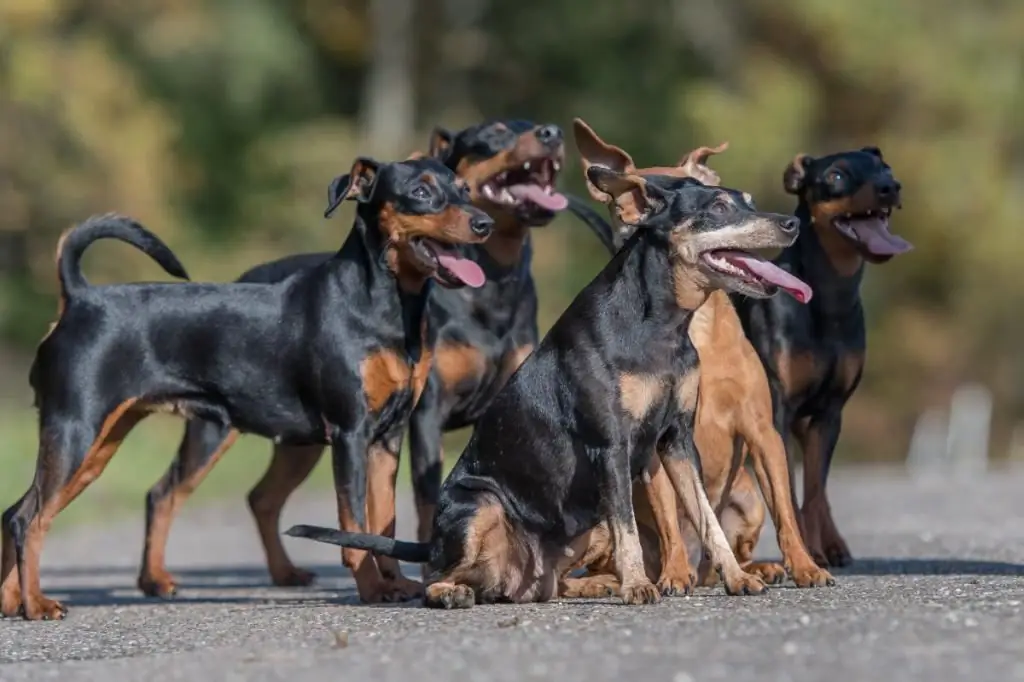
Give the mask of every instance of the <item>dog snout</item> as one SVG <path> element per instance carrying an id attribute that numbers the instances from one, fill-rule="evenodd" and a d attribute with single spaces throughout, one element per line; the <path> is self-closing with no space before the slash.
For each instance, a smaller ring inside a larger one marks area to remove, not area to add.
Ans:
<path id="1" fill-rule="evenodd" d="M 892 199 L 898 197 L 901 189 L 901 183 L 891 178 L 885 178 L 876 183 L 876 190 L 877 194 L 880 199 Z"/>
<path id="2" fill-rule="evenodd" d="M 490 235 L 494 225 L 494 221 L 490 216 L 483 212 L 474 210 L 470 216 L 469 226 L 474 235 L 482 238 L 486 238 Z"/>
<path id="3" fill-rule="evenodd" d="M 536 132 L 536 138 L 543 144 L 550 147 L 558 146 L 563 140 L 563 132 L 559 126 L 552 124 L 541 126 Z"/>

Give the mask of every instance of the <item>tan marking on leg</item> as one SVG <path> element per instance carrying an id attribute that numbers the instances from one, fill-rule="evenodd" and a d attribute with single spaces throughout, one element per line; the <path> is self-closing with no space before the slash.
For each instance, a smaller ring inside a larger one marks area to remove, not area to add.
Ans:
<path id="1" fill-rule="evenodd" d="M 308 586 L 315 580 L 315 573 L 295 566 L 283 546 L 279 528 L 280 517 L 284 506 L 292 493 L 303 483 L 315 467 L 324 452 L 321 445 L 303 446 L 275 445 L 267 470 L 248 495 L 248 505 L 254 518 L 267 561 L 268 570 L 275 586 Z"/>
<path id="2" fill-rule="evenodd" d="M 639 535 L 632 509 L 626 520 L 612 519 L 609 524 L 614 545 L 614 559 L 618 578 L 621 585 L 622 602 L 629 605 L 650 604 L 660 602 L 660 593 L 647 577 L 645 569 Z"/>
<path id="3" fill-rule="evenodd" d="M 623 409 L 635 419 L 642 420 L 648 412 L 664 395 L 665 385 L 659 377 L 639 374 L 624 373 L 619 376 L 620 399 Z"/>
<path id="4" fill-rule="evenodd" d="M 653 458 L 650 466 L 643 476 L 644 496 L 649 505 L 653 523 L 657 531 L 660 560 L 660 569 L 657 580 L 657 586 L 661 594 L 669 596 L 684 595 L 692 592 L 695 578 L 680 531 L 678 509 L 676 503 L 676 495 L 668 476 L 658 458 Z"/>
<path id="5" fill-rule="evenodd" d="M 385 348 L 369 355 L 361 362 L 361 374 L 364 392 L 371 412 L 375 413 L 380 411 L 385 405 L 394 392 L 401 390 L 406 390 L 410 384 L 411 371 L 407 362 L 394 351 Z"/>
<path id="6" fill-rule="evenodd" d="M 171 596 L 177 591 L 174 577 L 167 571 L 165 561 L 165 552 L 170 529 L 177 512 L 239 436 L 237 431 L 230 431 L 214 453 L 210 456 L 205 465 L 177 484 L 154 508 L 143 551 L 143 563 L 137 583 L 140 590 L 146 595 L 166 598 Z"/>
<path id="7" fill-rule="evenodd" d="M 57 515 L 77 498 L 102 472 L 132 428 L 147 415 L 144 411 L 131 409 L 137 405 L 137 399 L 131 399 L 124 402 L 112 411 L 104 421 L 95 440 L 86 453 L 79 468 L 59 491 L 45 502 L 36 517 L 29 522 L 25 535 L 23 551 L 24 560 L 19 568 L 19 574 L 25 618 L 29 620 L 62 619 L 68 610 L 59 602 L 45 597 L 40 588 L 39 568 L 40 558 L 45 536 Z M 47 447 L 45 434 L 40 434 L 40 449 Z M 38 461 L 45 461 L 47 455 L 41 451 Z"/>
<path id="8" fill-rule="evenodd" d="M 16 552 L 14 545 L 14 539 L 5 522 L 0 532 L 2 536 L 2 559 L 0 559 L 0 616 L 11 617 L 16 616 L 22 605 Z"/>
<path id="9" fill-rule="evenodd" d="M 395 498 L 395 486 L 398 467 L 398 455 L 377 444 L 370 447 L 368 462 L 368 509 L 367 520 L 369 533 L 393 538 L 395 534 L 396 511 Z M 391 557 L 377 556 L 376 560 L 382 576 L 387 585 L 384 597 L 385 601 L 402 601 L 422 595 L 422 584 L 402 576 L 399 561 Z"/>
<path id="10" fill-rule="evenodd" d="M 559 588 L 559 597 L 567 599 L 593 599 L 621 595 L 621 588 L 618 578 L 613 574 L 588 575 L 580 578 L 564 578 L 561 582 Z"/>
<path id="11" fill-rule="evenodd" d="M 666 454 L 661 459 L 682 502 L 687 515 L 696 527 L 706 552 L 710 553 L 712 564 L 722 576 L 728 594 L 759 594 L 767 589 L 760 579 L 742 571 L 705 493 L 703 484 L 693 466 L 688 462 L 675 459 Z"/>

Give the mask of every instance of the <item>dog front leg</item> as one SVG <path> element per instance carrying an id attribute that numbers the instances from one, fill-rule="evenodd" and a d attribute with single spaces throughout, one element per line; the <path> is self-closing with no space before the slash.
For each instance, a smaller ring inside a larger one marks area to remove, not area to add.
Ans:
<path id="1" fill-rule="evenodd" d="M 361 424 L 351 431 L 347 432 L 335 428 L 331 438 L 333 474 L 336 493 L 339 524 L 341 531 L 366 533 L 368 448 L 369 440 Z M 342 552 L 342 562 L 353 574 L 360 599 L 366 603 L 378 603 L 386 599 L 387 584 L 380 572 L 374 556 L 363 550 L 344 548 Z"/>
<path id="2" fill-rule="evenodd" d="M 644 488 L 658 534 L 660 562 L 660 572 L 657 585 L 660 592 L 666 596 L 686 595 L 692 593 L 696 579 L 690 563 L 685 544 L 680 531 L 676 495 L 671 482 L 659 458 L 654 457 L 642 476 Z"/>
<path id="3" fill-rule="evenodd" d="M 700 470 L 700 462 L 693 437 L 695 412 L 691 410 L 682 415 L 681 426 L 674 441 L 665 445 L 659 455 L 687 515 L 696 528 L 705 552 L 710 555 L 712 565 L 722 578 L 727 593 L 731 595 L 748 594 L 760 594 L 768 589 L 759 577 L 744 572 L 739 565 L 705 491 Z"/>
<path id="4" fill-rule="evenodd" d="M 616 571 L 621 587 L 622 601 L 628 605 L 657 603 L 660 599 L 659 591 L 646 575 L 641 545 L 632 502 L 632 483 L 629 473 L 628 459 L 621 453 L 607 449 L 602 452 L 593 452 L 588 455 L 592 461 L 599 462 L 600 496 L 603 508 L 603 514 L 610 530 L 614 547 L 614 558 Z"/>

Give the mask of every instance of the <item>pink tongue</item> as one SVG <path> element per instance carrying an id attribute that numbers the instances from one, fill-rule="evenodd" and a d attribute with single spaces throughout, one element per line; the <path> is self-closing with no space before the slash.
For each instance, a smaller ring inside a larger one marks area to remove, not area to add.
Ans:
<path id="1" fill-rule="evenodd" d="M 881 256 L 890 256 L 905 253 L 913 249 L 912 245 L 907 241 L 889 232 L 887 221 L 875 218 L 854 219 L 848 223 L 850 228 L 855 234 L 857 238 L 871 254 Z"/>
<path id="2" fill-rule="evenodd" d="M 811 287 L 801 280 L 770 262 L 739 253 L 725 253 L 721 254 L 732 263 L 745 269 L 766 281 L 784 290 L 800 303 L 807 303 L 811 298 L 813 293 Z"/>
<path id="3" fill-rule="evenodd" d="M 476 288 L 482 287 L 486 280 L 484 273 L 477 263 L 471 260 L 461 258 L 452 254 L 435 252 L 435 254 L 439 262 L 446 270 L 457 278 L 464 284 L 471 287 Z"/>
<path id="4" fill-rule="evenodd" d="M 531 201 L 531 202 L 551 211 L 560 211 L 565 209 L 568 205 L 568 201 L 566 197 L 560 193 L 556 193 L 548 194 L 541 186 L 534 184 L 519 184 L 506 187 L 509 193 L 518 199 Z"/>

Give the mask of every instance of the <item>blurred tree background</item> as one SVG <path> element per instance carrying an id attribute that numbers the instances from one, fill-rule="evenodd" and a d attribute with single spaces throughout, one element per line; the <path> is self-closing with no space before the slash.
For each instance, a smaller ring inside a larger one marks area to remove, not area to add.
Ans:
<path id="1" fill-rule="evenodd" d="M 649 0 L 645 2 L 560 0 L 5 0 L 0 5 L 0 376 L 13 405 L 26 406 L 29 355 L 55 312 L 54 246 L 60 230 L 92 213 L 115 210 L 137 217 L 168 240 L 197 279 L 228 280 L 264 258 L 340 245 L 352 214 L 322 220 L 327 184 L 360 153 L 394 157 L 424 146 L 432 126 L 460 127 L 490 116 L 520 116 L 564 126 L 577 114 L 644 164 L 671 162 L 693 146 L 729 140 L 732 148 L 712 162 L 727 184 L 753 192 L 761 206 L 791 211 L 794 201 L 781 191 L 782 169 L 797 152 L 820 153 L 869 144 L 880 145 L 906 190 L 893 228 L 916 244 L 916 252 L 869 271 L 865 292 L 870 325 L 868 374 L 846 417 L 841 459 L 902 459 L 916 418 L 924 408 L 947 405 L 951 391 L 965 381 L 982 381 L 995 395 L 993 457 L 1004 457 L 1011 429 L 1024 413 L 1022 330 L 1024 241 L 1017 218 L 1024 193 L 1024 7 L 1020 0 L 858 0 Z M 538 234 L 537 267 L 545 328 L 607 258 L 594 237 L 569 217 Z M 94 282 L 162 277 L 144 257 L 116 243 L 90 250 L 85 265 Z M 569 164 L 562 186 L 579 193 L 583 190 L 578 163 Z"/>

